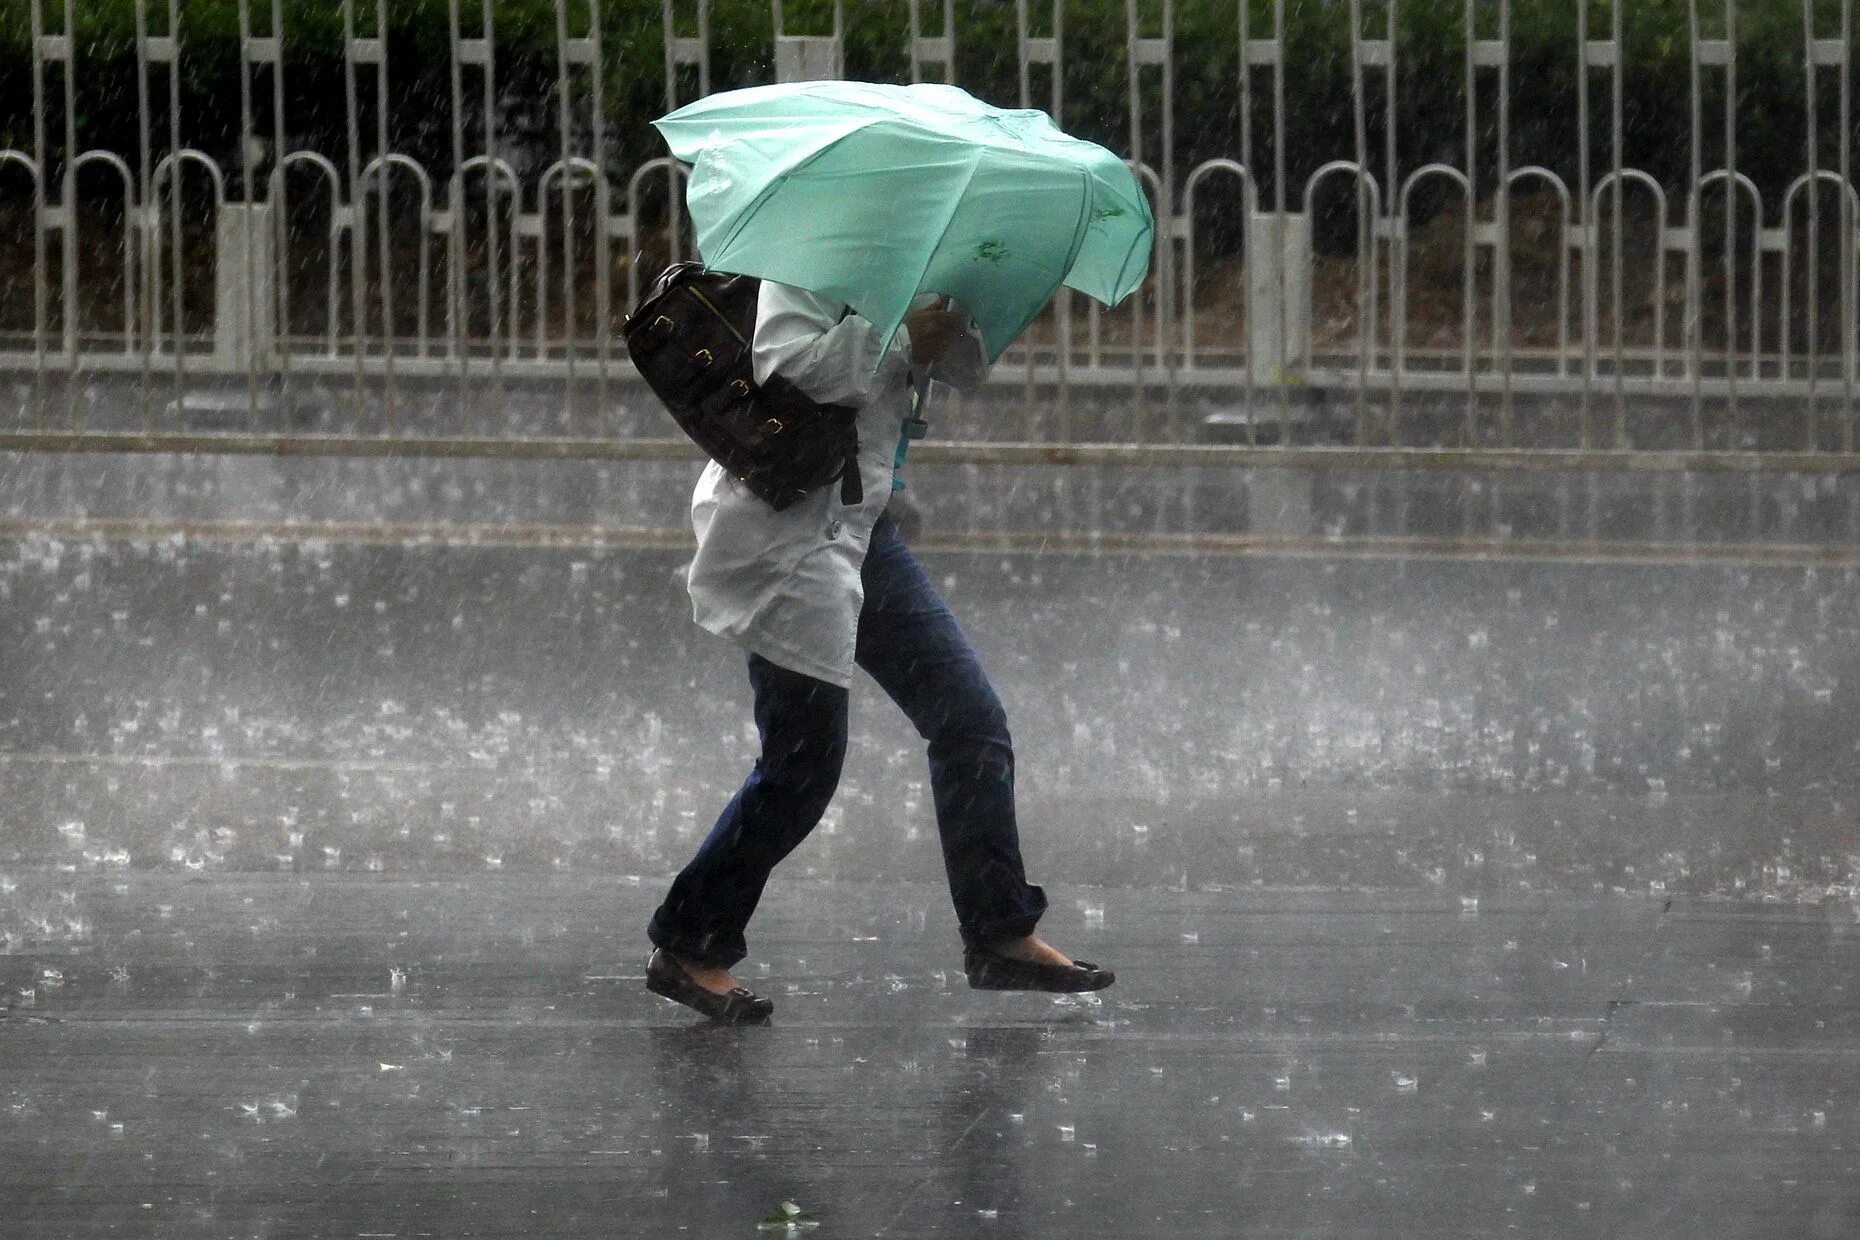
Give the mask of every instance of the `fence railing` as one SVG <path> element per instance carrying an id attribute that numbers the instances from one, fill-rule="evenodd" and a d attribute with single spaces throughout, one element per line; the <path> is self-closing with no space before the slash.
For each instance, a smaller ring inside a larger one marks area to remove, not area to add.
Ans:
<path id="1" fill-rule="evenodd" d="M 1081 67 L 1069 40 L 1069 17 L 1118 0 L 1016 0 L 1009 61 L 1022 106 L 1043 106 L 1067 124 L 1066 82 L 1097 72 L 1127 87 L 1123 150 L 1154 201 L 1158 239 L 1149 285 L 1116 312 L 1064 293 L 995 370 L 992 400 L 1021 406 L 1021 417 L 979 419 L 975 437 L 1483 450 L 1856 453 L 1860 204 L 1850 159 L 1853 116 L 1851 0 L 1777 0 L 1800 14 L 1802 168 L 1771 186 L 1739 170 L 1739 148 L 1765 139 L 1739 111 L 1740 17 L 1733 3 L 1682 5 L 1690 148 L 1679 175 L 1635 166 L 1622 89 L 1635 67 L 1620 0 L 1575 3 L 1567 36 L 1578 123 L 1561 149 L 1520 149 L 1513 19 L 1528 0 L 1465 0 L 1453 160 L 1435 144 L 1418 159 L 1397 141 L 1409 61 L 1396 0 L 1340 0 L 1325 13 L 1346 11 L 1351 141 L 1315 168 L 1287 140 L 1289 108 L 1305 73 L 1287 0 L 1241 4 L 1226 47 L 1177 38 L 1191 0 L 1125 0 L 1121 54 Z M 449 0 L 440 97 L 396 101 L 402 52 L 387 0 L 340 4 L 341 135 L 328 150 L 294 145 L 289 86 L 298 39 L 279 0 L 214 0 L 237 19 L 238 94 L 184 116 L 182 82 L 189 60 L 217 55 L 179 0 L 119 0 L 133 20 L 134 84 L 90 82 L 76 0 L 29 0 L 29 141 L 0 155 L 0 369 L 19 378 L 16 431 L 188 433 L 214 408 L 245 434 L 305 430 L 274 421 L 296 391 L 335 393 L 307 424 L 320 433 L 534 439 L 643 433 L 621 410 L 632 381 L 617 325 L 659 263 L 689 253 L 678 163 L 645 155 L 648 135 L 613 133 L 614 95 L 631 80 L 602 24 L 645 7 L 661 18 L 665 106 L 710 89 L 718 50 L 709 0 L 553 0 L 553 64 L 517 88 L 500 75 L 499 2 Z M 799 9 L 771 0 L 768 68 L 780 80 L 844 74 L 849 56 L 844 0 Z M 1188 159 L 1176 78 L 1192 57 L 1234 65 L 1232 138 L 1219 153 Z M 953 5 L 910 0 L 892 37 L 912 79 L 959 80 L 961 29 Z M 79 142 L 88 94 L 135 90 L 133 150 Z M 510 387 L 559 384 L 566 416 L 535 395 L 511 414 Z M 458 418 L 467 405 L 496 413 L 495 427 Z"/>

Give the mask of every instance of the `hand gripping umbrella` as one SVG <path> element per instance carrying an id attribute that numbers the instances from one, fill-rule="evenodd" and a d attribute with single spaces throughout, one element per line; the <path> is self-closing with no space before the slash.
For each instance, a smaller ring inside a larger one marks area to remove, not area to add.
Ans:
<path id="1" fill-rule="evenodd" d="M 1063 283 L 1111 307 L 1140 285 L 1148 269 L 1154 226 L 1148 200 L 1129 168 L 1105 147 L 1066 135 L 1042 111 L 996 109 L 953 86 L 821 81 L 756 87 L 715 94 L 654 121 L 676 158 L 692 165 L 686 198 L 706 267 L 788 283 L 843 301 L 880 328 L 888 344 L 919 293 L 947 294 L 974 315 L 992 359 L 999 357 Z"/>

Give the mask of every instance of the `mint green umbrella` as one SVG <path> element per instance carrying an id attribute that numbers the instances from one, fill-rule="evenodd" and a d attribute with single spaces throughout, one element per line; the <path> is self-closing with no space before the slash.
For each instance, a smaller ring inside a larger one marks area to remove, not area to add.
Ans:
<path id="1" fill-rule="evenodd" d="M 1042 111 L 996 109 L 953 86 L 820 81 L 747 88 L 711 95 L 653 122 L 677 158 L 692 165 L 686 198 L 706 266 L 790 284 L 841 300 L 880 327 L 888 343 L 918 294 L 946 294 L 975 316 L 992 358 L 999 357 L 1063 283 L 1113 306 L 1140 285 L 1148 270 L 1154 222 L 1146 196 L 1126 164 L 1102 146 L 1066 135 Z"/>

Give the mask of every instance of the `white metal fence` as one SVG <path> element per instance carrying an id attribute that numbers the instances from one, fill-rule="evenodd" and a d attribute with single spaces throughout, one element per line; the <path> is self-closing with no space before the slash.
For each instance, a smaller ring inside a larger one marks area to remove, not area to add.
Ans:
<path id="1" fill-rule="evenodd" d="M 1285 119 L 1301 78 L 1286 0 L 1237 8 L 1230 47 L 1184 46 L 1175 30 L 1188 0 L 1126 0 L 1122 56 L 1091 67 L 1127 84 L 1126 154 L 1153 198 L 1159 233 L 1150 286 L 1114 313 L 1066 294 L 995 372 L 999 395 L 1031 412 L 994 423 L 1006 438 L 1196 440 L 1295 446 L 1302 426 L 1354 450 L 1445 446 L 1468 451 L 1793 451 L 1836 466 L 1855 455 L 1859 209 L 1847 144 L 1823 167 L 1817 131 L 1854 132 L 1850 0 L 1773 0 L 1801 13 L 1803 168 L 1768 194 L 1738 168 L 1739 13 L 1731 1 L 1684 5 L 1692 152 L 1680 184 L 1635 167 L 1621 99 L 1631 65 L 1619 0 L 1571 6 L 1580 129 L 1563 152 L 1516 149 L 1511 21 L 1528 0 L 1465 0 L 1459 158 L 1417 160 L 1398 148 L 1399 0 L 1334 0 L 1324 11 L 1347 9 L 1352 142 L 1298 185 L 1288 173 Z M 558 380 L 600 433 L 626 429 L 605 416 L 630 379 L 616 326 L 656 264 L 689 246 L 677 216 L 681 168 L 663 157 L 616 164 L 607 93 L 626 67 L 610 63 L 602 22 L 645 6 L 661 19 L 666 107 L 711 88 L 718 0 L 555 1 L 554 71 L 529 106 L 550 111 L 543 150 L 515 151 L 502 122 L 517 105 L 500 84 L 497 0 L 448 0 L 448 97 L 417 104 L 445 158 L 423 162 L 399 149 L 389 0 L 340 3 L 346 141 L 328 151 L 293 147 L 287 90 L 295 41 L 279 0 L 235 0 L 240 91 L 213 120 L 239 144 L 216 155 L 194 147 L 179 83 L 189 57 L 207 55 L 182 0 L 121 0 L 134 19 L 136 150 L 81 149 L 78 121 L 90 91 L 75 0 L 30 0 L 31 144 L 0 152 L 0 210 L 19 225 L 0 241 L 0 369 L 17 378 L 19 432 L 179 431 L 203 386 L 245 411 L 245 431 L 265 432 L 275 392 L 293 385 L 352 381 L 355 419 L 319 429 L 395 437 L 460 431 L 431 405 L 397 399 L 402 384 L 501 395 L 507 383 Z M 1177 67 L 1218 51 L 1237 67 L 1239 112 L 1227 153 L 1178 167 Z M 1068 0 L 1016 0 L 1014 64 L 1021 103 L 1067 118 Z M 811 26 L 770 0 L 771 68 L 780 79 L 833 76 L 846 68 L 845 0 L 810 10 Z M 895 34 L 915 79 L 954 79 L 962 37 L 952 0 L 908 0 Z M 1551 258 L 1528 289 L 1518 278 L 1519 221 L 1526 209 Z M 1346 255 L 1315 255 L 1314 227 L 1327 200 L 1356 236 Z M 1227 213 L 1242 246 L 1223 258 L 1204 237 L 1210 209 Z M 491 438 L 549 439 L 562 423 L 503 421 Z M 1417 289 L 1416 264 L 1449 260 L 1456 284 Z M 1707 115 L 1709 82 L 1727 102 Z"/>

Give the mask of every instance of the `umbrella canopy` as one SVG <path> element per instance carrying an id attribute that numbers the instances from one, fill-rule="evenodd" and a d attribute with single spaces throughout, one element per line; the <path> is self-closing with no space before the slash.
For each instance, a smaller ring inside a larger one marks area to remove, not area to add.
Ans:
<path id="1" fill-rule="evenodd" d="M 999 110 L 950 85 L 900 86 L 823 80 L 727 91 L 687 105 L 654 122 L 677 158 L 693 166 L 686 195 L 701 255 L 709 268 L 775 280 L 839 299 L 879 326 L 888 342 L 920 293 L 947 294 L 975 316 L 992 358 L 998 358 L 1063 283 L 1112 306 L 1139 286 L 1147 273 L 1155 226 L 1147 197 L 1125 163 L 1102 146 L 1066 135 L 1040 110 Z"/>

